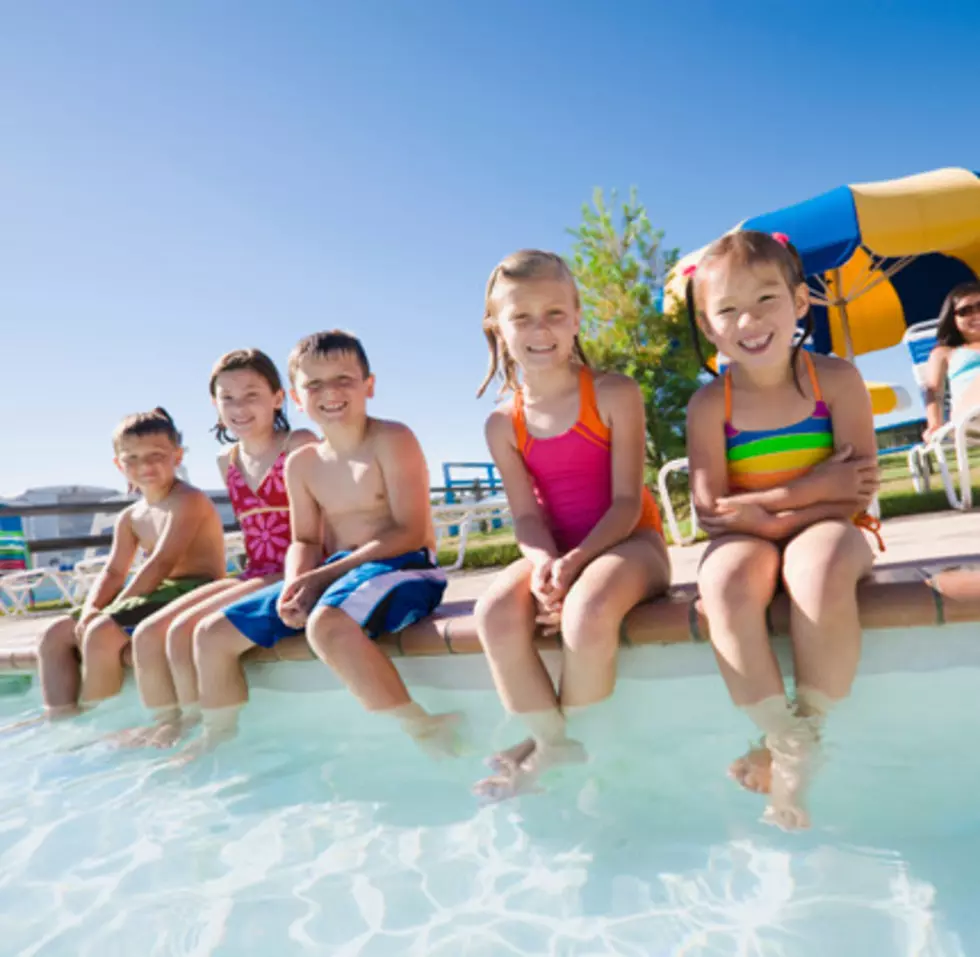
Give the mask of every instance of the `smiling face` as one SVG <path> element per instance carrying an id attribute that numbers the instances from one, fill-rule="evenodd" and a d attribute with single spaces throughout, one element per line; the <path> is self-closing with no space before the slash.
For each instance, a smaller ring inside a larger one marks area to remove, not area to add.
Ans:
<path id="1" fill-rule="evenodd" d="M 222 424 L 239 439 L 265 436 L 271 434 L 274 430 L 276 412 L 281 409 L 284 401 L 283 390 L 274 391 L 265 377 L 252 369 L 244 368 L 224 371 L 215 378 L 214 403 Z"/>
<path id="2" fill-rule="evenodd" d="M 559 367 L 570 362 L 580 324 L 580 314 L 574 286 L 567 279 L 542 279 L 516 281 L 500 280 L 493 292 L 493 303 L 498 333 L 509 354 L 527 374 Z"/>
<path id="3" fill-rule="evenodd" d="M 176 479 L 176 471 L 182 460 L 183 451 L 166 435 L 159 432 L 138 436 L 130 435 L 121 437 L 116 444 L 115 463 L 131 487 L 139 489 L 144 495 L 150 497 L 169 490 Z"/>
<path id="4" fill-rule="evenodd" d="M 308 417 L 324 430 L 343 425 L 351 425 L 363 422 L 366 417 L 366 402 L 374 393 L 374 376 L 365 374 L 360 361 L 354 351 L 336 350 L 324 355 L 307 355 L 297 360 L 294 377 L 293 398 Z"/>
<path id="5" fill-rule="evenodd" d="M 972 344 L 980 342 L 980 292 L 963 295 L 957 299 L 954 308 L 954 320 L 957 328 L 966 342 Z"/>
<path id="6" fill-rule="evenodd" d="M 809 307 L 809 295 L 805 283 L 790 289 L 783 272 L 776 263 L 762 262 L 748 265 L 729 257 L 709 266 L 697 278 L 698 322 L 708 340 L 733 361 L 747 367 L 764 367 L 787 361 L 792 347 L 797 321 L 805 316 Z"/>

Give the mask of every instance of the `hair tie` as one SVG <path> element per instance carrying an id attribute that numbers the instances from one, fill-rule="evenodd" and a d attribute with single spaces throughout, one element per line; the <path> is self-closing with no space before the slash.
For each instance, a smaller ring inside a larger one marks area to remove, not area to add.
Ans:
<path id="1" fill-rule="evenodd" d="M 789 236 L 784 233 L 778 232 L 771 233 L 772 238 L 786 248 L 790 242 Z"/>
<path id="2" fill-rule="evenodd" d="M 698 265 L 693 263 L 686 266 L 682 271 L 682 276 L 686 278 L 690 278 L 695 272 Z"/>

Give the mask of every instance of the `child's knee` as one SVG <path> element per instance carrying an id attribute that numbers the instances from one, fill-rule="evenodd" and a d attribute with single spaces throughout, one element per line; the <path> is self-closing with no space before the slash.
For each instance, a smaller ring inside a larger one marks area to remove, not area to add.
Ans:
<path id="1" fill-rule="evenodd" d="M 165 646 L 166 656 L 169 662 L 180 665 L 189 665 L 193 663 L 195 626 L 194 622 L 178 622 L 171 625 L 167 632 Z"/>
<path id="2" fill-rule="evenodd" d="M 78 640 L 76 630 L 76 622 L 72 619 L 65 617 L 52 622 L 43 632 L 38 643 L 38 655 L 43 660 L 62 657 L 78 650 Z"/>
<path id="3" fill-rule="evenodd" d="M 597 643 L 608 647 L 610 634 L 618 635 L 623 616 L 621 604 L 612 599 L 607 592 L 585 591 L 579 590 L 573 587 L 563 603 L 561 619 L 561 631 L 563 643 L 576 650 L 582 650 Z M 612 648 L 617 645 L 613 641 Z"/>
<path id="4" fill-rule="evenodd" d="M 228 657 L 227 653 L 223 649 L 223 644 L 220 639 L 223 628 L 229 624 L 223 612 L 216 612 L 204 618 L 193 627 L 191 638 L 191 652 L 193 660 L 200 668 L 203 662 L 206 666 L 217 658 Z"/>
<path id="5" fill-rule="evenodd" d="M 526 629 L 533 610 L 533 600 L 528 587 L 513 586 L 505 591 L 486 593 L 477 600 L 474 611 L 478 633 L 483 643 L 493 645 L 508 644 L 515 635 L 519 636 Z"/>
<path id="6" fill-rule="evenodd" d="M 82 642 L 82 656 L 88 659 L 93 657 L 118 656 L 126 642 L 126 636 L 116 624 L 110 619 L 98 619 L 85 630 Z"/>
<path id="7" fill-rule="evenodd" d="M 783 571 L 783 581 L 790 597 L 796 605 L 817 611 L 824 611 L 855 602 L 855 591 L 859 575 L 853 564 L 841 558 L 814 554 L 805 561 L 797 561 L 787 564 Z"/>
<path id="8" fill-rule="evenodd" d="M 319 606 L 308 617 L 305 631 L 308 642 L 315 646 L 323 648 L 363 637 L 363 632 L 359 625 L 348 615 L 339 609 L 327 606 Z"/>
<path id="9" fill-rule="evenodd" d="M 166 629 L 160 626 L 156 626 L 146 623 L 142 623 L 137 626 L 132 635 L 131 642 L 133 661 L 138 666 L 146 665 L 152 661 L 161 659 L 164 655 L 166 642 Z"/>
<path id="10" fill-rule="evenodd" d="M 699 594 L 707 609 L 716 610 L 722 609 L 730 614 L 765 609 L 771 600 L 774 592 L 774 582 L 767 581 L 763 575 L 754 575 L 750 569 L 739 565 L 728 565 L 720 568 L 713 568 L 710 573 L 699 576 L 698 583 Z"/>

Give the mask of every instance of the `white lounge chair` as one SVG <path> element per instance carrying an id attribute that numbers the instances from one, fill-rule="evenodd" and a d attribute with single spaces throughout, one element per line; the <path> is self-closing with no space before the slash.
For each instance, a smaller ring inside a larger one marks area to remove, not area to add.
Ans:
<path id="1" fill-rule="evenodd" d="M 935 461 L 950 507 L 966 511 L 972 507 L 972 486 L 970 473 L 969 452 L 970 445 L 980 445 L 980 405 L 968 410 L 955 420 L 948 421 L 928 441 L 915 446 L 908 452 L 908 464 L 916 490 L 922 492 L 928 490 L 930 482 L 929 459 Z M 937 320 L 930 320 L 910 326 L 903 337 L 912 361 L 913 376 L 925 402 L 926 372 L 930 355 L 936 344 Z M 959 489 L 958 493 L 947 460 L 947 452 L 954 451 Z M 948 415 L 948 403 L 944 394 L 944 415 Z"/>

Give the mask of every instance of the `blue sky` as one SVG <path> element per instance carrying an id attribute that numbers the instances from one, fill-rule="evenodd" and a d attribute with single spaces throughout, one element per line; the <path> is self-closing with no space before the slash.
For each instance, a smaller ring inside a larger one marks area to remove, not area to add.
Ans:
<path id="1" fill-rule="evenodd" d="M 191 478 L 206 487 L 218 486 L 207 379 L 211 363 L 227 349 L 257 345 L 281 364 L 298 337 L 321 328 L 343 327 L 361 334 L 379 379 L 374 414 L 401 418 L 415 428 L 434 471 L 443 460 L 486 459 L 481 424 L 492 402 L 473 398 L 487 361 L 480 327 L 483 283 L 496 260 L 522 245 L 568 250 L 567 231 L 596 186 L 637 190 L 670 245 L 690 250 L 745 218 L 844 183 L 883 179 L 947 165 L 980 168 L 980 127 L 975 118 L 980 9 L 971 4 L 822 2 L 818 19 L 784 0 L 743 4 L 499 0 L 495 2 L 173 0 L 5 3 L 0 41 L 0 336 L 3 364 L 0 495 L 51 483 L 121 484 L 112 467 L 109 435 L 122 414 L 164 404 L 185 432 Z M 896 350 L 861 361 L 867 377 L 911 383 L 905 356 Z"/>

